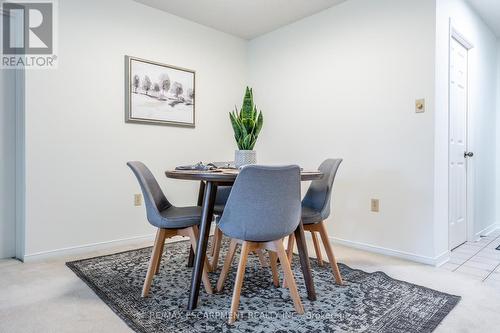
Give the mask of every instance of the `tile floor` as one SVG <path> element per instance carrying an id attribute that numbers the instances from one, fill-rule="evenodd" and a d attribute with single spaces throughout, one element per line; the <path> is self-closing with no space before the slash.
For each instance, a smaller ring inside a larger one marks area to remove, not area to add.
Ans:
<path id="1" fill-rule="evenodd" d="M 500 286 L 500 250 L 495 249 L 500 246 L 500 229 L 482 238 L 475 242 L 468 242 L 453 250 L 451 254 L 451 259 L 448 263 L 444 264 L 441 268 L 458 273 L 467 275 L 472 278 L 491 285 Z"/>

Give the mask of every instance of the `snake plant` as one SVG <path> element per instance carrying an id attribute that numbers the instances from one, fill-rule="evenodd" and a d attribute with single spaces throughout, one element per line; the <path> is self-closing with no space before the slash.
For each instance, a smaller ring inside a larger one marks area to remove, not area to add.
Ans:
<path id="1" fill-rule="evenodd" d="M 230 118 L 234 133 L 237 145 L 239 150 L 253 150 L 259 134 L 263 125 L 263 116 L 261 111 L 258 112 L 253 100 L 253 93 L 252 88 L 247 87 L 242 106 L 239 112 L 236 106 L 234 111 L 229 113 Z"/>

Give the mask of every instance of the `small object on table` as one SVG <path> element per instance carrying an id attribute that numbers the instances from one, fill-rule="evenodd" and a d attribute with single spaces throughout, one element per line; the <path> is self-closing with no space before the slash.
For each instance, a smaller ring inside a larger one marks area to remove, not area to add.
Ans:
<path id="1" fill-rule="evenodd" d="M 218 169 L 236 169 L 236 168 L 233 161 L 226 161 L 222 162 L 212 162 L 208 164 L 214 166 Z"/>
<path id="2" fill-rule="evenodd" d="M 210 163 L 206 165 L 202 162 L 198 162 L 198 163 L 194 165 L 190 165 L 180 166 L 176 167 L 175 170 L 184 170 L 195 171 L 193 170 L 202 171 L 207 171 L 216 170 L 217 168 L 216 166 Z"/>

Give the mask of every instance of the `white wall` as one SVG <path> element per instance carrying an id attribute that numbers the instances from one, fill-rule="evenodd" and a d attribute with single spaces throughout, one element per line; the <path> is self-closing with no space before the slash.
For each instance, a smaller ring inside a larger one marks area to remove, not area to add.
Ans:
<path id="1" fill-rule="evenodd" d="M 15 256 L 15 71 L 2 69 L 0 72 L 0 166 L 0 258 L 7 258 Z"/>
<path id="2" fill-rule="evenodd" d="M 495 198 L 496 194 L 495 184 L 496 128 L 496 73 L 497 41 L 496 37 L 476 13 L 462 0 L 437 0 L 436 53 L 436 157 L 435 191 L 436 247 L 438 251 L 446 251 L 448 244 L 448 94 L 449 21 L 451 17 L 453 25 L 474 45 L 469 54 L 469 119 L 469 145 L 475 156 L 469 163 L 473 179 L 475 193 L 473 197 L 475 209 L 473 213 L 474 223 L 474 229 L 471 233 L 476 237 L 488 230 L 493 226 L 496 220 Z"/>
<path id="3" fill-rule="evenodd" d="M 246 45 L 244 41 L 131 1 L 89 1 L 59 0 L 59 67 L 55 70 L 26 71 L 26 252 L 28 256 L 41 252 L 151 234 L 153 230 L 146 221 L 144 207 L 133 207 L 133 193 L 140 193 L 136 180 L 125 164 L 128 160 L 142 160 L 149 166 L 174 204 L 192 204 L 196 203 L 198 183 L 165 179 L 163 172 L 180 164 L 215 160 L 231 160 L 234 148 L 228 114 L 235 104 L 241 104 L 246 78 Z M 131 55 L 196 70 L 197 89 L 196 112 L 196 129 L 162 126 L 128 124 L 124 123 L 124 55 Z"/>
<path id="4" fill-rule="evenodd" d="M 435 38 L 435 2 L 431 0 L 416 1 L 386 0 L 351 0 L 249 42 L 249 73 L 257 104 L 265 114 L 265 127 L 257 147 L 260 161 L 282 163 L 299 163 L 306 168 L 315 168 L 326 157 L 341 157 L 345 159 L 337 177 L 333 203 L 333 217 L 327 222 L 331 236 L 349 241 L 358 246 L 370 245 L 374 249 L 410 257 L 417 260 L 433 262 L 436 255 L 433 236 L 434 61 Z M 416 114 L 414 104 L 416 98 L 427 98 L 427 111 L 423 114 Z M 379 198 L 381 210 L 378 214 L 370 212 L 370 198 Z"/>

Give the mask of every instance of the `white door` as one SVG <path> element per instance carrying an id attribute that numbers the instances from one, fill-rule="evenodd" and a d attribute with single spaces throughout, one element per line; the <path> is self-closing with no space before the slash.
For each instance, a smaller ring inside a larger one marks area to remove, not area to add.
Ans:
<path id="1" fill-rule="evenodd" d="M 467 122 L 468 100 L 468 49 L 452 37 L 450 45 L 450 69 L 449 98 L 450 108 L 449 141 L 449 248 L 453 249 L 467 241 L 467 185 L 467 166 L 465 153 L 467 152 Z"/>

